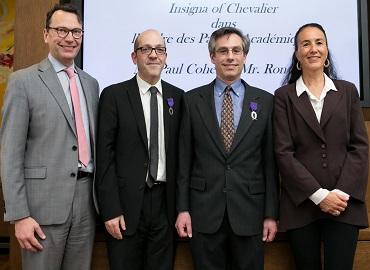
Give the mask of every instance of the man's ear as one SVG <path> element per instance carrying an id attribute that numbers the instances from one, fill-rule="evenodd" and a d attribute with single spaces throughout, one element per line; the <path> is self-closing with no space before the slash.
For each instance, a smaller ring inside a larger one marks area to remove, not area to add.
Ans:
<path id="1" fill-rule="evenodd" d="M 45 27 L 43 31 L 44 43 L 47 44 L 48 43 L 47 40 L 47 38 L 49 34 L 49 33 L 48 31 Z"/>
<path id="2" fill-rule="evenodd" d="M 131 56 L 132 60 L 135 65 L 137 64 L 137 56 L 136 52 L 133 51 L 131 54 Z"/>

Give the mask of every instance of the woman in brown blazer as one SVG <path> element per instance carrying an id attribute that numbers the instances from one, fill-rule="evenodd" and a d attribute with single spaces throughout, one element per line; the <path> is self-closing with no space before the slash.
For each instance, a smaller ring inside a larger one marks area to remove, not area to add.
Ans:
<path id="1" fill-rule="evenodd" d="M 324 269 L 342 270 L 352 269 L 359 229 L 367 227 L 368 221 L 365 201 L 368 167 L 368 142 L 359 100 L 358 92 L 352 83 L 337 79 L 329 51 L 326 34 L 321 24 L 311 23 L 300 27 L 295 36 L 295 50 L 289 72 L 284 81 L 286 85 L 275 91 L 274 118 L 275 151 L 282 181 L 280 217 L 280 229 L 286 231 L 294 256 L 297 269 L 321 270 L 321 242 L 323 242 L 324 254 Z"/>

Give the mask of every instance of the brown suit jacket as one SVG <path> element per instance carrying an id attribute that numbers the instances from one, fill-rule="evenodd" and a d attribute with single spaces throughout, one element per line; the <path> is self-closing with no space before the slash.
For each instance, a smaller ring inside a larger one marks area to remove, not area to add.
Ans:
<path id="1" fill-rule="evenodd" d="M 345 81 L 333 80 L 339 91 L 329 91 L 325 99 L 320 122 L 318 122 L 307 94 L 303 93 L 299 98 L 296 93 L 295 83 L 282 87 L 275 92 L 274 119 L 275 151 L 282 182 L 280 216 L 280 229 L 284 230 L 302 227 L 318 219 L 323 218 L 333 219 L 362 227 L 368 227 L 367 212 L 365 202 L 365 196 L 368 172 L 368 139 L 360 106 L 358 93 L 354 85 Z M 340 216 L 336 217 L 322 212 L 308 197 L 320 188 L 325 188 L 329 190 L 338 189 L 343 191 L 351 196 L 347 208 Z"/>

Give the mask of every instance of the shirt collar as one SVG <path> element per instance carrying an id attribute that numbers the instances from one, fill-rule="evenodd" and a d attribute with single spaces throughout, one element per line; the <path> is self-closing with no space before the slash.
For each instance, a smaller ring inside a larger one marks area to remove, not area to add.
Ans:
<path id="1" fill-rule="evenodd" d="M 306 92 L 310 93 L 308 88 L 307 87 L 304 83 L 302 76 L 300 76 L 298 80 L 296 82 L 296 92 L 298 97 L 305 92 Z M 338 91 L 333 81 L 324 73 L 324 85 L 323 92 L 325 92 L 325 93 L 331 90 L 336 91 Z"/>
<path id="2" fill-rule="evenodd" d="M 162 90 L 161 79 L 157 81 L 157 83 L 153 85 L 150 84 L 145 81 L 137 74 L 136 77 L 139 89 L 142 95 L 146 94 L 151 86 L 155 86 L 158 90 L 158 91 L 162 96 Z"/>
<path id="3" fill-rule="evenodd" d="M 215 86 L 214 88 L 216 93 L 219 97 L 223 94 L 225 89 L 228 85 L 220 79 L 216 78 Z M 243 89 L 244 85 L 243 85 L 241 80 L 239 79 L 231 84 L 230 86 L 232 87 L 232 91 L 235 95 L 239 97 L 241 89 Z"/>
<path id="4" fill-rule="evenodd" d="M 63 71 L 67 68 L 69 68 L 58 61 L 58 60 L 49 53 L 48 58 L 52 65 L 55 71 L 58 73 L 61 71 Z M 74 63 L 71 66 L 73 67 L 75 72 L 76 72 L 76 71 Z"/>

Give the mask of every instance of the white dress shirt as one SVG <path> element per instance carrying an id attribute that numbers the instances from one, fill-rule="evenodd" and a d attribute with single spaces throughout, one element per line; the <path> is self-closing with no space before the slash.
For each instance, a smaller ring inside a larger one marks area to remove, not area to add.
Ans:
<path id="1" fill-rule="evenodd" d="M 157 181 L 166 181 L 166 159 L 164 133 L 163 105 L 163 92 L 161 83 L 161 79 L 154 85 L 148 83 L 142 79 L 138 75 L 136 76 L 139 89 L 144 115 L 147 134 L 148 148 L 150 144 L 150 102 L 151 94 L 149 90 L 151 86 L 155 86 L 158 90 L 157 96 L 158 108 L 158 155 L 159 153 L 158 164 Z"/>
<path id="2" fill-rule="evenodd" d="M 308 88 L 304 83 L 302 76 L 297 80 L 296 85 L 296 92 L 298 97 L 305 92 L 306 92 L 309 98 L 311 104 L 313 108 L 317 119 L 320 124 L 322 111 L 324 103 L 324 100 L 327 94 L 331 90 L 338 91 L 332 80 L 324 73 L 324 81 L 325 79 L 324 87 L 321 93 L 319 98 L 313 95 Z M 330 191 L 326 189 L 320 188 L 308 198 L 317 205 L 328 195 Z M 346 196 L 349 198 L 349 194 L 337 189 L 331 190 L 338 194 Z"/>

